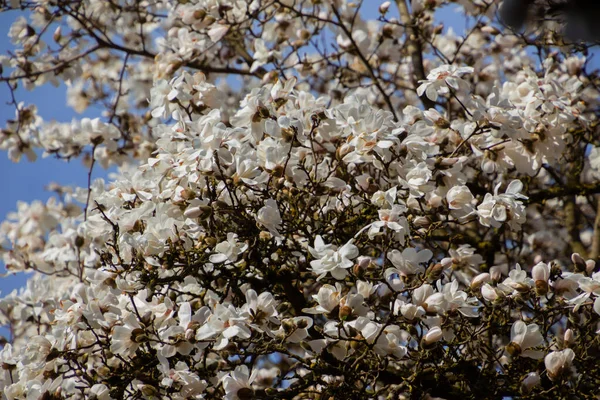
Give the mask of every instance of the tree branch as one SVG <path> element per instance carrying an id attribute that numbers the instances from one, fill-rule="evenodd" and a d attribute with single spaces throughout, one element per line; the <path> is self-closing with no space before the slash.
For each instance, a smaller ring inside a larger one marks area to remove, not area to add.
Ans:
<path id="1" fill-rule="evenodd" d="M 406 0 L 396 0 L 402 23 L 405 25 L 406 29 L 408 52 L 410 56 L 413 69 L 413 82 L 415 89 L 418 87 L 420 80 L 425 80 L 426 76 L 423 64 L 422 51 L 422 45 L 419 39 L 419 33 L 415 26 L 414 22 L 406 4 Z M 420 99 L 426 109 L 435 108 L 435 103 L 428 98 L 423 94 Z"/>

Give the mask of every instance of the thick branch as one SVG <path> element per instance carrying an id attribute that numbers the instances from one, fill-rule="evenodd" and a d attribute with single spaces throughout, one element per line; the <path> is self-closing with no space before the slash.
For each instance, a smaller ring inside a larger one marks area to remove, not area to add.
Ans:
<path id="1" fill-rule="evenodd" d="M 600 254 L 600 200 L 597 203 L 596 215 L 593 228 L 593 234 L 591 250 L 589 256 L 592 259 L 597 259 Z"/>
<path id="2" fill-rule="evenodd" d="M 422 49 L 422 45 L 419 37 L 419 33 L 415 26 L 414 22 L 406 4 L 406 0 L 396 0 L 402 23 L 406 26 L 407 44 L 408 52 L 410 56 L 413 69 L 413 82 L 415 89 L 418 87 L 420 80 L 425 80 L 426 76 L 423 64 Z M 425 108 L 427 109 L 435 107 L 435 103 L 428 98 L 423 94 L 420 98 Z"/>
<path id="3" fill-rule="evenodd" d="M 588 184 L 566 185 L 567 186 L 558 185 L 529 194 L 528 204 L 540 203 L 546 200 L 572 195 L 587 195 L 600 193 L 600 182 L 592 184 Z"/>

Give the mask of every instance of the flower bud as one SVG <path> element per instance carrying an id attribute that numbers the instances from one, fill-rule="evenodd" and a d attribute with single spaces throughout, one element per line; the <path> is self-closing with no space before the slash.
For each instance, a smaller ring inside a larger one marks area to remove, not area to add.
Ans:
<path id="1" fill-rule="evenodd" d="M 497 302 L 503 297 L 500 291 L 493 287 L 487 283 L 481 287 L 481 293 L 483 298 L 491 302 Z"/>
<path id="2" fill-rule="evenodd" d="M 425 347 L 429 347 L 431 346 L 442 339 L 443 335 L 443 333 L 440 327 L 438 326 L 431 328 L 425 335 L 422 340 L 422 345 Z"/>
<path id="3" fill-rule="evenodd" d="M 548 265 L 544 263 L 541 262 L 537 264 L 532 268 L 532 278 L 536 281 L 540 280 L 541 281 L 548 281 L 548 280 L 550 276 L 550 269 Z"/>
<path id="4" fill-rule="evenodd" d="M 489 283 L 491 280 L 490 274 L 486 272 L 485 272 L 478 275 L 473 278 L 470 284 L 470 288 L 473 290 L 477 290 L 478 289 L 485 283 Z"/>
<path id="5" fill-rule="evenodd" d="M 288 320 L 284 320 L 282 323 L 282 327 L 284 331 L 286 334 L 290 334 L 294 329 L 295 328 L 293 323 Z"/>
<path id="6" fill-rule="evenodd" d="M 573 261 L 574 267 L 576 272 L 582 272 L 586 270 L 586 263 L 579 253 L 573 253 L 571 257 L 572 263 Z"/>
<path id="7" fill-rule="evenodd" d="M 512 356 L 518 356 L 522 351 L 521 347 L 518 343 L 514 342 L 510 342 L 505 348 L 508 353 Z"/>
<path id="8" fill-rule="evenodd" d="M 574 340 L 574 334 L 573 330 L 569 328 L 569 329 L 566 330 L 564 334 L 564 342 L 565 346 L 569 347 L 573 342 Z"/>
<path id="9" fill-rule="evenodd" d="M 535 282 L 535 290 L 537 295 L 539 296 L 543 296 L 547 294 L 549 289 L 549 286 L 547 281 L 537 280 Z"/>
<path id="10" fill-rule="evenodd" d="M 425 275 L 427 280 L 432 281 L 439 279 L 442 274 L 444 270 L 443 264 L 439 263 L 434 263 L 436 264 L 431 264 L 427 269 Z"/>
<path id="11" fill-rule="evenodd" d="M 535 387 L 540 385 L 541 383 L 541 379 L 538 373 L 536 372 L 531 372 L 524 378 L 521 384 L 521 388 L 522 392 L 527 393 L 531 392 L 531 390 Z"/>
<path id="12" fill-rule="evenodd" d="M 391 5 L 390 1 L 387 1 L 383 3 L 379 6 L 379 12 L 382 14 L 386 14 Z"/>
<path id="13" fill-rule="evenodd" d="M 596 262 L 594 260 L 590 259 L 586 261 L 586 272 L 589 276 L 590 275 L 594 272 L 596 266 Z"/>
<path id="14" fill-rule="evenodd" d="M 55 42 L 59 42 L 62 37 L 62 33 L 60 25 L 59 27 L 57 27 L 53 35 L 53 38 Z"/>
<path id="15" fill-rule="evenodd" d="M 544 358 L 544 362 L 548 376 L 551 380 L 555 380 L 562 375 L 569 373 L 569 369 L 573 360 L 574 360 L 575 354 L 573 350 L 568 348 L 561 351 L 555 351 L 550 353 Z"/>
<path id="16" fill-rule="evenodd" d="M 308 323 L 306 319 L 302 318 L 295 321 L 295 324 L 298 329 L 305 329 L 308 325 Z"/>
<path id="17" fill-rule="evenodd" d="M 141 387 L 141 391 L 144 396 L 147 396 L 152 397 L 158 395 L 159 392 L 158 391 L 154 386 L 146 384 L 145 384 Z"/>
<path id="18" fill-rule="evenodd" d="M 131 335 L 131 340 L 135 343 L 141 343 L 145 342 L 149 340 L 149 337 L 146 335 L 145 330 L 140 328 L 137 328 L 132 330 Z"/>
<path id="19" fill-rule="evenodd" d="M 496 266 L 492 266 L 489 271 L 490 275 L 491 278 L 493 282 L 498 282 L 502 278 L 502 274 L 500 268 Z"/>
<path id="20" fill-rule="evenodd" d="M 419 216 L 415 218 L 414 217 L 413 224 L 418 227 L 422 227 L 426 228 L 426 227 L 430 226 L 431 222 L 427 217 L 421 216 Z"/>

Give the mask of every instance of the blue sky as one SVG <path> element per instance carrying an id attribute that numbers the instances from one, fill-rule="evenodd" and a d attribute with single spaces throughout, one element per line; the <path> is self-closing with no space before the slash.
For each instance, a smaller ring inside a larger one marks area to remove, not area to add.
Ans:
<path id="1" fill-rule="evenodd" d="M 5 152 L 0 152 L 0 187 L 3 188 L 0 198 L 0 221 L 4 221 L 9 213 L 15 210 L 18 201 L 31 202 L 35 200 L 41 200 L 45 202 L 53 194 L 45 190 L 46 185 L 52 182 L 68 185 L 86 186 L 87 180 L 87 172 L 78 159 L 68 162 L 58 160 L 51 158 L 42 158 L 40 153 L 37 161 L 32 163 L 24 159 L 19 163 L 12 163 Z M 33 103 L 37 105 L 39 113 L 44 120 L 70 121 L 74 118 L 82 118 L 66 105 L 66 86 L 55 88 L 50 85 L 45 85 L 31 92 L 20 88 L 16 93 L 16 99 L 27 104 Z M 19 16 L 17 12 L 0 13 L 0 54 L 5 54 L 12 46 L 7 35 L 11 24 Z M 13 105 L 6 105 L 10 100 L 10 92 L 3 82 L 0 91 L 0 125 L 4 126 L 6 120 L 14 118 L 15 114 Z M 23 286 L 28 278 L 26 274 L 12 274 L 0 279 L 0 297 L 6 295 L 15 288 Z M 94 177 L 107 176 L 106 172 L 97 167 L 94 172 Z M 4 272 L 4 265 L 0 262 L 0 272 Z M 87 116 L 94 116 L 91 111 Z"/>

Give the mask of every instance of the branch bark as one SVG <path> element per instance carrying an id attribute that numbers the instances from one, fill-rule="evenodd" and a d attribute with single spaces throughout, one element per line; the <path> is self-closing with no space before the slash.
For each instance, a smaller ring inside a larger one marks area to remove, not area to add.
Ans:
<path id="1" fill-rule="evenodd" d="M 593 233 L 592 244 L 589 256 L 590 259 L 596 260 L 600 254 L 600 201 L 598 201 L 596 212 L 596 215 L 593 228 Z"/>
<path id="2" fill-rule="evenodd" d="M 405 25 L 406 30 L 407 42 L 406 42 L 409 55 L 410 55 L 413 69 L 413 82 L 415 89 L 418 87 L 420 80 L 425 80 L 426 76 L 423 64 L 422 49 L 422 44 L 419 38 L 419 33 L 415 25 L 407 5 L 406 0 L 396 0 L 397 5 L 402 23 Z M 428 98 L 423 94 L 420 99 L 426 109 L 433 108 L 435 107 L 435 103 Z"/>

